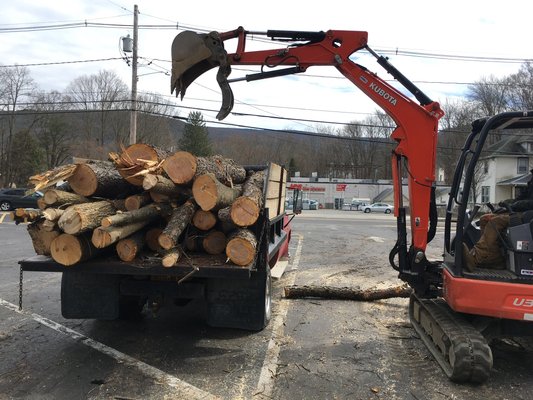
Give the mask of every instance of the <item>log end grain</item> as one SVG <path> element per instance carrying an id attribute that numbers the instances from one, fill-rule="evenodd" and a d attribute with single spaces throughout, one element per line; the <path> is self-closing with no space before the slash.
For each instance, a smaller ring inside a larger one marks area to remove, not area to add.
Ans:
<path id="1" fill-rule="evenodd" d="M 68 234 L 61 234 L 52 241 L 50 250 L 52 258 L 58 263 L 65 266 L 71 266 L 81 261 L 86 256 L 84 255 L 87 250 L 82 244 L 79 237 Z"/>
<path id="2" fill-rule="evenodd" d="M 248 197 L 238 197 L 232 205 L 230 213 L 232 222 L 239 226 L 243 227 L 247 227 L 253 225 L 257 220 L 259 216 L 260 210 L 259 206 L 256 201 Z"/>
<path id="3" fill-rule="evenodd" d="M 72 176 L 68 180 L 71 187 L 74 192 L 80 195 L 85 196 L 89 196 L 93 195 L 96 191 L 98 187 L 98 180 L 92 168 L 86 164 L 78 164 Z"/>
<path id="4" fill-rule="evenodd" d="M 160 247 L 166 250 L 173 248 L 176 244 L 171 235 L 165 234 L 166 233 L 161 233 L 158 238 L 158 243 Z"/>
<path id="5" fill-rule="evenodd" d="M 217 221 L 217 217 L 211 211 L 197 210 L 193 216 L 192 222 L 195 227 L 201 230 L 206 231 L 212 229 L 215 225 Z"/>
<path id="6" fill-rule="evenodd" d="M 197 160 L 195 156 L 188 152 L 184 151 L 179 151 L 166 158 L 162 165 L 163 170 L 164 170 L 169 178 L 176 184 L 187 184 L 194 178 L 197 168 Z"/>
<path id="7" fill-rule="evenodd" d="M 226 236 L 223 232 L 219 231 L 211 231 L 203 238 L 202 245 L 203 249 L 209 254 L 215 255 L 218 254 L 222 254 L 226 248 L 227 240 Z"/>
<path id="8" fill-rule="evenodd" d="M 201 208 L 202 210 L 207 211 L 212 210 L 217 205 L 218 193 L 218 188 L 216 180 L 213 175 L 209 174 L 205 174 L 200 176 L 195 179 L 192 190 L 193 192 L 193 196 L 196 202 Z"/>
<path id="9" fill-rule="evenodd" d="M 229 259 L 235 264 L 241 266 L 247 266 L 253 261 L 255 254 L 255 249 L 252 244 L 248 241 L 242 238 L 234 238 L 229 241 L 226 247 L 226 254 Z"/>

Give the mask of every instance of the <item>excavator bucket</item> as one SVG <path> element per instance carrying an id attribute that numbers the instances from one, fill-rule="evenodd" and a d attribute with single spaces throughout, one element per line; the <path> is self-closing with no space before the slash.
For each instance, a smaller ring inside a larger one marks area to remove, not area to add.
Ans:
<path id="1" fill-rule="evenodd" d="M 176 92 L 176 98 L 181 94 L 181 99 L 183 99 L 187 88 L 193 81 L 205 72 L 219 65 L 219 70 L 217 74 L 217 80 L 222 92 L 222 105 L 217 117 L 218 120 L 222 120 L 231 112 L 234 103 L 234 99 L 232 91 L 227 79 L 231 72 L 231 68 L 227 53 L 224 48 L 223 42 L 217 32 L 212 32 L 208 34 L 200 34 L 190 31 L 183 31 L 176 36 L 172 44 L 171 52 L 172 58 L 171 93 Z"/>

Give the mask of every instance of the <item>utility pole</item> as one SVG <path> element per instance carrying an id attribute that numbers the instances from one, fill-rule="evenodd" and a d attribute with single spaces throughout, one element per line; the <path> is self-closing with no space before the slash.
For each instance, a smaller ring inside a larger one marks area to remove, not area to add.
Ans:
<path id="1" fill-rule="evenodd" d="M 132 65 L 132 78 L 131 101 L 130 130 L 130 145 L 136 143 L 137 139 L 136 135 L 137 127 L 137 62 L 138 40 L 138 6 L 134 4 L 133 44 Z"/>

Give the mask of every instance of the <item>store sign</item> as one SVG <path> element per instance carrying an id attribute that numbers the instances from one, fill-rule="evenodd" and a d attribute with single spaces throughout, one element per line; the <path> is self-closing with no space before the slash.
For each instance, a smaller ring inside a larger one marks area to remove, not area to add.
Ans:
<path id="1" fill-rule="evenodd" d="M 337 184 L 336 187 L 336 191 L 340 192 L 344 192 L 346 190 L 347 184 Z"/>

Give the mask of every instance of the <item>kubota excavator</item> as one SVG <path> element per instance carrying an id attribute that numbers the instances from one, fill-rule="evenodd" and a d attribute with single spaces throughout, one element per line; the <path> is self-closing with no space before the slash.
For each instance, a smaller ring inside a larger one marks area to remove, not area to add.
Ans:
<path id="1" fill-rule="evenodd" d="M 178 34 L 172 44 L 172 66 L 171 89 L 183 98 L 187 88 L 196 78 L 213 67 L 219 67 L 217 79 L 223 95 L 222 106 L 217 116 L 220 121 L 232 111 L 233 96 L 229 83 L 240 80 L 249 81 L 305 72 L 311 66 L 333 66 L 385 111 L 394 121 L 396 125 L 391 137 L 398 143 L 392 153 L 393 176 L 398 239 L 388 258 L 392 266 L 413 289 L 409 307 L 410 320 L 414 328 L 450 379 L 461 382 L 484 382 L 489 376 L 493 361 L 489 341 L 500 336 L 533 335 L 533 291 L 533 258 L 532 223 L 518 219 L 503 233 L 507 261 L 504 269 L 466 268 L 464 248 L 471 249 L 482 235 L 473 222 L 475 216 L 466 209 L 475 167 L 488 134 L 493 130 L 533 127 L 533 112 L 508 112 L 475 122 L 458 161 L 446 211 L 445 226 L 444 259 L 435 261 L 428 260 L 425 253 L 428 243 L 435 237 L 437 222 L 435 191 L 435 173 L 438 121 L 444 114 L 438 103 L 433 101 L 403 75 L 385 58 L 375 53 L 367 44 L 368 34 L 363 31 L 332 30 L 315 32 L 272 30 L 264 32 L 251 32 L 240 27 L 232 31 L 204 33 L 185 31 Z M 377 63 L 396 79 L 412 96 L 405 95 L 372 72 L 351 60 L 349 56 L 358 51 L 366 51 L 377 59 Z M 245 51 L 247 36 L 252 35 L 264 36 L 287 45 L 281 49 Z M 261 72 L 228 81 L 232 65 L 261 65 Z M 411 240 L 408 245 L 406 208 L 402 202 L 402 178 L 405 174 L 408 180 Z M 237 39 L 236 51 L 230 54 L 224 49 L 224 41 Z M 457 212 L 456 224 L 453 229 L 452 212 Z"/>

